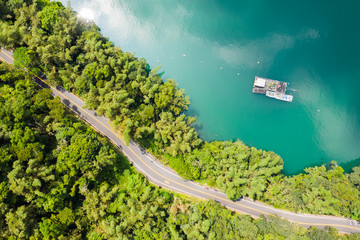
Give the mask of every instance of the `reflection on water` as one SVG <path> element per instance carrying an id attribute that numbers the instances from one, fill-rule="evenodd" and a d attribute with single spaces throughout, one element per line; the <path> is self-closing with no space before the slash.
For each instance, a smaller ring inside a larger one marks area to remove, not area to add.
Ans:
<path id="1" fill-rule="evenodd" d="M 344 159 L 349 160 L 354 159 L 360 155 L 360 141 L 357 129 L 359 128 L 359 123 L 353 115 L 351 115 L 346 106 L 335 103 L 333 94 L 326 83 L 317 75 L 313 71 L 312 75 L 309 70 L 303 69 L 299 69 L 295 75 L 299 78 L 299 76 L 303 80 L 296 85 L 299 90 L 298 98 L 302 105 L 306 107 L 307 111 L 306 111 L 313 123 L 316 134 L 314 134 L 314 143 L 318 145 L 319 149 L 340 163 L 344 161 Z"/>
<path id="2" fill-rule="evenodd" d="M 91 20 L 89 21 L 95 20 L 95 16 L 93 11 L 91 9 L 87 8 L 82 8 L 79 12 L 79 16 L 87 20 Z"/>
<path id="3" fill-rule="evenodd" d="M 359 9 L 360 2 L 345 0 L 340 4 L 329 3 L 325 9 L 322 2 L 316 3 L 310 0 L 298 1 L 274 1 L 256 0 L 247 2 L 231 0 L 226 1 L 154 0 L 150 1 L 132 0 L 71 0 L 72 6 L 78 10 L 84 8 L 97 10 L 94 14 L 95 22 L 100 26 L 104 34 L 126 51 L 135 52 L 137 57 L 145 57 L 152 67 L 162 64 L 165 78 L 173 78 L 189 93 L 192 104 L 189 112 L 198 112 L 198 131 L 205 140 L 224 139 L 240 139 L 250 145 L 279 153 L 285 161 L 285 169 L 287 173 L 295 173 L 307 166 L 334 160 L 345 162 L 358 158 L 360 154 L 360 103 L 357 90 L 360 86 L 360 61 L 358 57 L 360 50 L 359 16 L 354 9 Z M 290 88 L 296 89 L 293 103 L 285 103 L 250 93 L 255 75 L 290 82 Z"/>
<path id="4" fill-rule="evenodd" d="M 224 46 L 218 46 L 216 51 L 218 51 L 219 57 L 228 64 L 235 67 L 248 68 L 253 68 L 257 67 L 260 63 L 262 68 L 268 68 L 272 66 L 277 55 L 281 50 L 285 50 L 293 47 L 294 42 L 294 38 L 290 36 L 286 35 L 282 35 L 277 33 L 271 33 L 270 35 L 260 39 L 258 39 L 243 43 L 244 42 L 236 42 L 236 43 Z"/>

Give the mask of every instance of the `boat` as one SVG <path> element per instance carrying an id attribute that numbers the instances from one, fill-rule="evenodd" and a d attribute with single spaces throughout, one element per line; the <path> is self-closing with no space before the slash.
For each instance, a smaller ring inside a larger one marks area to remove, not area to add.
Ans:
<path id="1" fill-rule="evenodd" d="M 273 98 L 284 101 L 291 102 L 292 102 L 293 98 L 292 94 L 291 96 L 286 94 L 286 90 L 288 83 L 286 82 L 275 80 L 264 78 L 259 77 L 255 76 L 255 80 L 253 86 L 253 93 L 257 93 L 264 94 L 268 97 Z"/>
<path id="2" fill-rule="evenodd" d="M 266 96 L 280 100 L 290 102 L 292 102 L 293 98 L 293 96 L 291 95 L 289 95 L 281 93 L 274 92 L 270 91 L 266 91 Z"/>

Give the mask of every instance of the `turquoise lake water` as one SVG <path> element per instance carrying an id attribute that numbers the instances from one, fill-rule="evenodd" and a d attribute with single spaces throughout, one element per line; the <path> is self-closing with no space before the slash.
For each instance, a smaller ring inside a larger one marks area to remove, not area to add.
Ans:
<path id="1" fill-rule="evenodd" d="M 240 1 L 172 0 L 70 0 L 71 4 L 78 12 L 88 8 L 93 12 L 95 21 L 101 28 L 104 35 L 125 51 L 133 52 L 138 57 L 144 57 L 152 67 L 162 65 L 163 77 L 177 80 L 181 88 L 185 88 L 192 102 L 188 114 L 199 116 L 196 127 L 202 138 L 206 140 L 233 140 L 240 139 L 248 145 L 278 153 L 284 160 L 285 173 L 290 174 L 298 173 L 304 168 L 335 160 L 340 164 L 351 164 L 360 157 L 360 14 L 360 2 L 353 0 L 333 1 L 322 1 L 248 0 Z M 252 87 L 255 76 L 264 77 L 289 82 L 295 99 L 291 104 L 252 93 Z M 61 1 L 66 5 L 67 0 Z"/>

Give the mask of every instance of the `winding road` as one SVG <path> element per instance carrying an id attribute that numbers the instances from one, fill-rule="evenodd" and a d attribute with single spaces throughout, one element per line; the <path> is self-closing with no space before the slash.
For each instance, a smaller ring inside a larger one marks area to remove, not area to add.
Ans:
<path id="1" fill-rule="evenodd" d="M 122 138 L 112 130 L 108 123 L 108 119 L 96 115 L 95 111 L 84 109 L 84 101 L 61 87 L 55 87 L 51 86 L 40 77 L 34 74 L 34 81 L 43 88 L 48 88 L 52 90 L 53 95 L 61 98 L 63 104 L 69 108 L 81 118 L 106 137 L 121 150 L 135 168 L 147 178 L 151 182 L 156 185 L 183 194 L 203 199 L 213 199 L 225 207 L 237 212 L 250 215 L 256 218 L 262 215 L 266 217 L 271 216 L 277 216 L 290 222 L 299 224 L 306 227 L 315 226 L 321 228 L 328 226 L 333 227 L 344 233 L 360 233 L 360 222 L 350 219 L 331 216 L 325 216 L 306 214 L 299 214 L 288 211 L 277 209 L 262 203 L 243 198 L 236 201 L 229 200 L 224 193 L 219 191 L 202 186 L 194 182 L 185 180 L 172 170 L 165 166 L 134 142 L 131 140 L 128 147 Z M 0 60 L 13 64 L 12 52 L 1 49 Z"/>

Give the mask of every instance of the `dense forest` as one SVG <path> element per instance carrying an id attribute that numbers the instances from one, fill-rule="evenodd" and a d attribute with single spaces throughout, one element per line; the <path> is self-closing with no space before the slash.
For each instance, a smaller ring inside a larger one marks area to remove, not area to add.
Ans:
<path id="1" fill-rule="evenodd" d="M 162 80 L 158 73 L 159 67 L 151 69 L 144 59 L 138 59 L 132 54 L 121 50 L 100 33 L 100 29 L 93 23 L 80 19 L 70 6 L 65 7 L 59 2 L 44 0 L 0 0 L 0 45 L 5 48 L 14 50 L 15 64 L 21 68 L 26 66 L 36 73 L 44 73 L 52 84 L 61 85 L 84 99 L 88 108 L 97 110 L 98 115 L 104 115 L 112 121 L 112 125 L 123 135 L 126 141 L 133 139 L 141 144 L 184 177 L 218 188 L 226 193 L 230 199 L 236 199 L 243 195 L 266 202 L 277 207 L 297 211 L 350 217 L 360 220 L 360 170 L 356 167 L 351 174 L 345 174 L 342 168 L 333 163 L 323 166 L 305 169 L 305 173 L 286 178 L 282 173 L 283 163 L 281 157 L 272 152 L 251 148 L 239 141 L 203 142 L 199 137 L 193 126 L 196 119 L 183 113 L 189 106 L 190 102 L 184 91 L 179 88 L 174 80 Z M 83 181 L 75 186 L 87 186 Z M 23 130 L 20 135 L 26 135 L 28 130 Z M 96 164 L 106 164 L 109 160 Z"/>
<path id="2" fill-rule="evenodd" d="M 255 220 L 248 216 L 234 213 L 211 201 L 196 202 L 152 185 L 130 165 L 128 161 L 108 141 L 65 109 L 59 98 L 53 98 L 49 89 L 39 89 L 26 72 L 5 64 L 0 63 L 0 230 L 0 239 L 149 239 L 332 239 L 359 239 L 358 235 L 339 235 L 335 229 L 320 230 L 316 228 L 307 229 L 273 217 L 268 220 L 261 218 Z"/>

